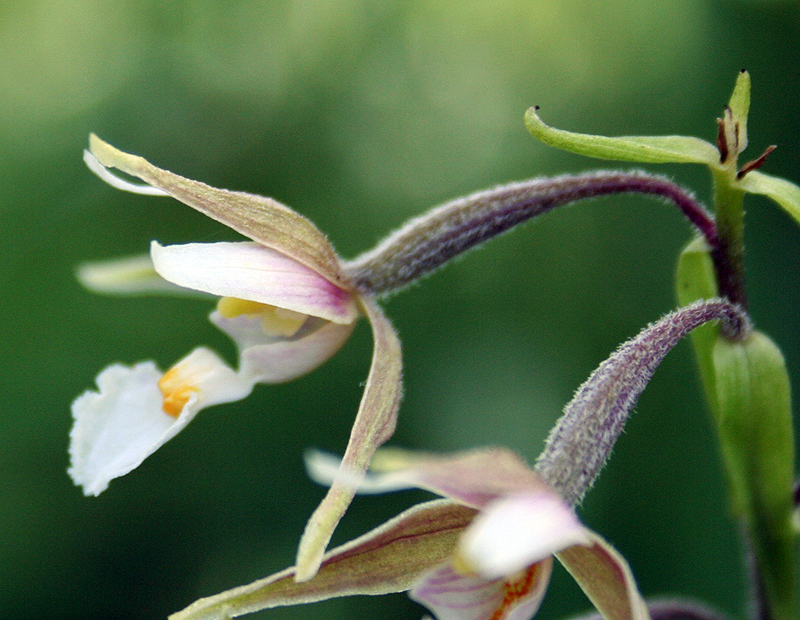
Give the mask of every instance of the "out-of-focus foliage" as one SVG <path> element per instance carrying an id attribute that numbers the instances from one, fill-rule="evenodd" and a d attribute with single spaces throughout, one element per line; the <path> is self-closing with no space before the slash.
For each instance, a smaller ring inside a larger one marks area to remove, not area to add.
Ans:
<path id="1" fill-rule="evenodd" d="M 777 143 L 764 171 L 798 181 L 800 149 L 800 10 L 796 2 L 543 0 L 370 2 L 366 0 L 193 2 L 14 0 L 0 3 L 0 283 L 0 385 L 3 399 L 0 445 L 0 606 L 11 618 L 159 618 L 205 596 L 290 565 L 305 520 L 324 492 L 302 473 L 301 451 L 309 445 L 341 452 L 358 402 L 371 348 L 365 325 L 339 355 L 314 374 L 288 385 L 259 388 L 250 400 L 205 411 L 187 431 L 99 498 L 83 498 L 66 475 L 69 404 L 107 363 L 151 358 L 166 366 L 202 342 L 233 354 L 232 346 L 207 323 L 208 301 L 102 298 L 81 290 L 72 273 L 81 261 L 144 251 L 149 243 L 229 239 L 231 232 L 171 200 L 125 195 L 106 186 L 85 169 L 79 156 L 90 131 L 175 172 L 219 186 L 271 195 L 315 220 L 345 257 L 357 254 L 407 218 L 445 199 L 512 179 L 588 169 L 597 163 L 550 149 L 531 140 L 521 121 L 526 108 L 537 103 L 547 121 L 565 129 L 605 135 L 675 133 L 715 139 L 715 123 L 740 67 L 754 77 L 749 132 L 753 156 Z M 690 231 L 670 207 L 644 200 L 618 198 L 569 207 L 496 241 L 384 304 L 404 340 L 407 391 L 395 443 L 414 448 L 448 450 L 503 443 L 533 459 L 571 391 L 621 342 L 673 307 L 673 268 Z M 697 596 L 736 614 L 744 602 L 735 529 L 729 518 L 718 458 L 687 345 L 671 354 L 646 392 L 617 452 L 580 514 L 627 556 L 646 595 L 673 593 Z M 755 323 L 782 347 L 795 385 L 800 384 L 800 348 L 797 319 L 800 229 L 768 201 L 750 197 L 747 226 L 750 295 Z M 340 601 L 262 613 L 262 618 L 419 618 L 422 610 L 402 596 Z M 407 494 L 357 499 L 333 542 L 352 538 L 420 498 Z M 589 607 L 569 580 L 557 574 L 540 617 L 561 618 Z M 657 168 L 708 197 L 706 171 L 685 166 Z"/>

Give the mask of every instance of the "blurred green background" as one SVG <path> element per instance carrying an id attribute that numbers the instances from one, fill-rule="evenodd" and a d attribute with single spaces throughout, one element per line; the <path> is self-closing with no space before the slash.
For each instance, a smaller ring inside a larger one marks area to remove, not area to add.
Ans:
<path id="1" fill-rule="evenodd" d="M 175 201 L 128 195 L 109 188 L 87 171 L 80 158 L 89 131 L 180 174 L 215 185 L 273 196 L 313 219 L 345 256 L 354 256 L 408 218 L 444 200 L 501 182 L 608 166 L 555 151 L 529 138 L 521 122 L 525 108 L 537 103 L 546 122 L 577 131 L 616 134 L 692 134 L 711 140 L 739 68 L 749 68 L 753 81 L 750 134 L 752 156 L 776 142 L 765 171 L 800 181 L 800 9 L 796 2 L 588 0 L 207 0 L 183 1 L 11 0 L 0 3 L 0 320 L 0 412 L 0 608 L 9 619 L 158 619 L 210 594 L 259 578 L 290 564 L 305 521 L 324 492 L 304 475 L 300 454 L 310 445 L 342 452 L 372 351 L 364 322 L 342 352 L 310 376 L 282 386 L 261 386 L 244 402 L 206 410 L 185 432 L 98 498 L 84 498 L 66 475 L 70 404 L 110 362 L 154 359 L 165 367 L 202 342 L 233 358 L 233 346 L 206 321 L 207 301 L 103 298 L 81 290 L 72 273 L 81 261 L 143 252 L 152 238 L 165 243 L 235 239 L 235 234 Z M 441 451 L 503 443 L 534 459 L 547 432 L 576 387 L 618 344 L 673 307 L 674 259 L 691 232 L 677 211 L 654 201 L 617 197 L 565 208 L 495 241 L 383 304 L 404 340 L 406 392 L 394 445 Z M 729 517 L 718 459 L 686 342 L 668 357 L 645 392 L 609 466 L 581 509 L 582 518 L 626 554 L 646 595 L 696 596 L 737 615 L 746 601 L 735 529 Z M 752 197 L 748 203 L 748 263 L 753 319 L 783 347 L 795 384 L 800 386 L 799 272 L 800 229 L 771 203 Z M 259 613 L 258 618 L 419 618 L 424 610 L 403 596 L 349 599 Z M 405 493 L 357 499 L 333 542 L 356 536 L 426 495 Z M 541 618 L 563 618 L 590 606 L 561 570 L 542 607 Z M 708 198 L 708 172 L 698 167 L 655 167 Z"/>

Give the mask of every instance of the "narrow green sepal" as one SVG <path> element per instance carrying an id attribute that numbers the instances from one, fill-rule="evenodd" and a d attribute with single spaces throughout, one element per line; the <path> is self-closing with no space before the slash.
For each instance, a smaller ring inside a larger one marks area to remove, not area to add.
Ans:
<path id="1" fill-rule="evenodd" d="M 750 171 L 736 184 L 742 189 L 751 193 L 764 195 L 770 198 L 783 208 L 794 220 L 800 223 L 800 187 L 790 181 L 755 171 Z"/>
<path id="2" fill-rule="evenodd" d="M 746 340 L 737 342 L 718 337 L 714 347 L 713 356 L 717 394 L 719 436 L 731 488 L 734 510 L 743 521 L 754 555 L 757 577 L 764 595 L 769 617 L 775 620 L 795 620 L 796 586 L 793 528 L 792 524 L 794 457 L 790 386 L 782 354 L 768 337 L 755 331 Z"/>
<path id="3" fill-rule="evenodd" d="M 544 143 L 570 152 L 600 159 L 604 159 L 645 163 L 697 163 L 715 166 L 719 163 L 719 153 L 713 145 L 701 139 L 687 136 L 642 136 L 608 137 L 576 133 L 558 129 L 548 126 L 539 118 L 536 107 L 532 107 L 525 114 L 525 126 L 533 136 Z"/>
<path id="4" fill-rule="evenodd" d="M 689 243 L 680 254 L 676 274 L 677 299 L 680 307 L 685 307 L 699 300 L 715 298 L 719 296 L 715 272 L 708 245 L 703 238 L 699 237 Z M 716 386 L 714 379 L 713 348 L 720 330 L 718 323 L 708 323 L 694 329 L 690 334 L 697 361 L 703 389 L 710 408 L 715 418 L 717 417 Z"/>

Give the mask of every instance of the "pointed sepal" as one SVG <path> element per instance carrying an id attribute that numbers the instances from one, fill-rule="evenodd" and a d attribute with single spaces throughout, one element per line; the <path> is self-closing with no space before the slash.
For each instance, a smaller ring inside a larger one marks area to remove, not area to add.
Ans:
<path id="1" fill-rule="evenodd" d="M 120 151 L 91 133 L 90 138 L 90 152 L 105 171 L 101 176 L 108 181 L 108 176 L 114 176 L 106 169 L 115 168 L 140 179 L 150 186 L 168 194 L 191 207 L 237 231 L 262 245 L 282 253 L 306 265 L 338 286 L 346 286 L 346 279 L 341 270 L 338 257 L 324 234 L 306 218 L 273 199 L 246 193 L 219 189 L 180 176 L 152 165 L 143 158 Z M 123 190 L 127 187 L 114 184 Z"/>

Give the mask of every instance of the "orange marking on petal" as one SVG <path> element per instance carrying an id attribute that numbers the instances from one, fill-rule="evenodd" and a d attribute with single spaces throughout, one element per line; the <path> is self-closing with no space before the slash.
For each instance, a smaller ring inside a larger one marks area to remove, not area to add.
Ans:
<path id="1" fill-rule="evenodd" d="M 505 581 L 503 585 L 505 593 L 502 601 L 489 620 L 501 620 L 505 617 L 511 606 L 531 593 L 536 583 L 536 576 L 539 570 L 540 564 L 536 563 L 523 572 L 519 573 L 516 577 Z"/>
<path id="2" fill-rule="evenodd" d="M 165 413 L 173 417 L 178 417 L 191 396 L 191 395 L 199 391 L 197 387 L 182 381 L 177 367 L 174 367 L 165 373 L 163 377 L 158 381 L 158 386 L 163 396 L 163 403 L 162 408 Z"/>

